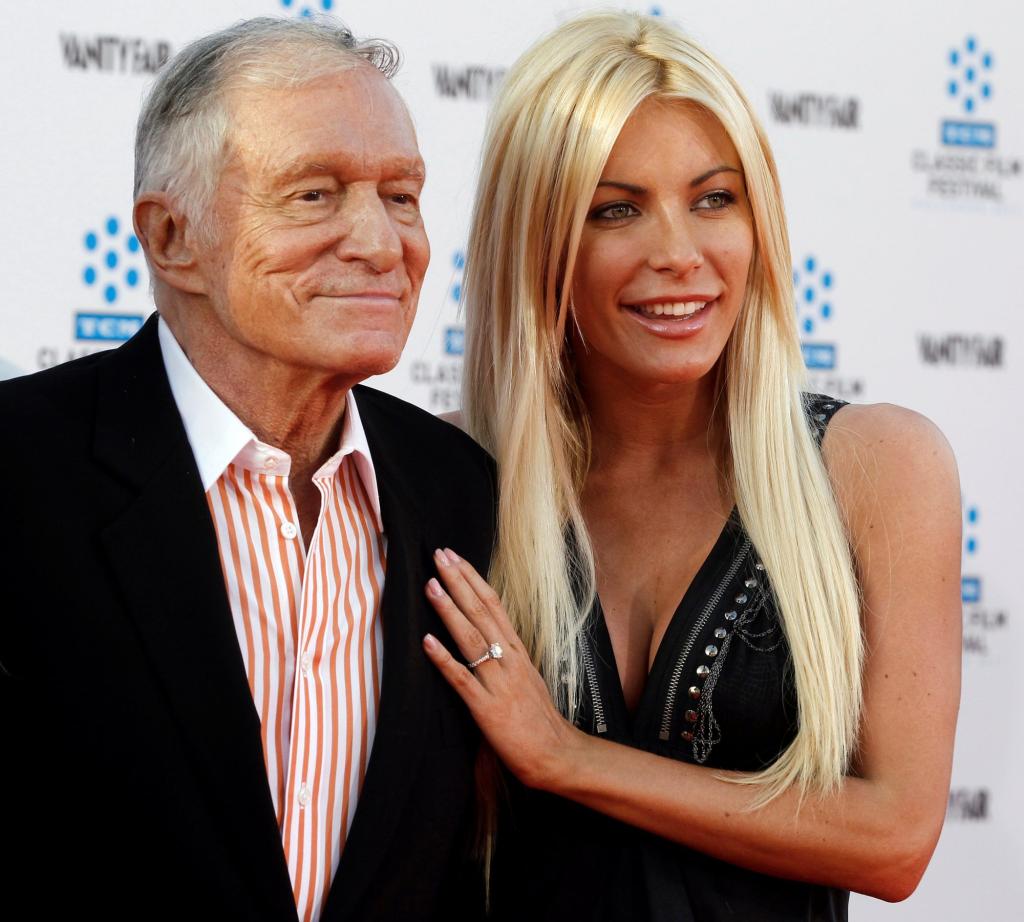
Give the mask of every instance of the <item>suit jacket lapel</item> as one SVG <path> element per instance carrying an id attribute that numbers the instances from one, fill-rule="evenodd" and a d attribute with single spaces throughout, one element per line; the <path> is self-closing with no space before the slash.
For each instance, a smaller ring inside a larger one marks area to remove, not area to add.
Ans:
<path id="1" fill-rule="evenodd" d="M 99 385 L 95 455 L 98 461 L 138 493 L 133 503 L 100 535 L 107 555 L 127 602 L 127 609 L 174 712 L 197 775 L 223 838 L 228 859 L 259 915 L 283 919 L 296 917 L 291 886 L 266 776 L 258 716 L 251 697 L 225 590 L 215 533 L 195 463 L 164 372 L 153 317 L 143 330 L 104 365 Z"/>

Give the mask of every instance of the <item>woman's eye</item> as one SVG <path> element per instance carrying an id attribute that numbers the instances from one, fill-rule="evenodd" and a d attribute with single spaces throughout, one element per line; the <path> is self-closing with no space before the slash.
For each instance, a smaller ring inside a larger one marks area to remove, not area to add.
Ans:
<path id="1" fill-rule="evenodd" d="M 735 197 L 730 192 L 723 190 L 719 190 L 707 194 L 700 199 L 695 208 L 699 209 L 714 210 L 718 210 L 726 207 L 735 201 Z"/>
<path id="2" fill-rule="evenodd" d="M 599 220 L 621 220 L 632 216 L 638 213 L 637 209 L 632 204 L 624 202 L 617 202 L 602 206 L 594 210 L 592 217 Z"/>

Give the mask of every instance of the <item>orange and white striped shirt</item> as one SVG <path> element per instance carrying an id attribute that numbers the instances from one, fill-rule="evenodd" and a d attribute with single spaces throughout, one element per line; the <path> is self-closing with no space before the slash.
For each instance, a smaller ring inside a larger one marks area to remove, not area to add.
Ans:
<path id="1" fill-rule="evenodd" d="M 168 378 L 198 466 L 216 530 L 225 582 L 250 688 L 260 718 L 267 775 L 300 920 L 315 922 L 319 917 L 351 825 L 373 742 L 378 708 L 383 653 L 380 608 L 385 562 L 385 543 L 372 461 L 354 398 L 348 394 L 340 448 L 312 477 L 321 495 L 321 511 L 308 549 L 304 547 L 296 506 L 288 486 L 290 459 L 285 452 L 260 442 L 202 380 L 162 319 L 159 336 Z"/>

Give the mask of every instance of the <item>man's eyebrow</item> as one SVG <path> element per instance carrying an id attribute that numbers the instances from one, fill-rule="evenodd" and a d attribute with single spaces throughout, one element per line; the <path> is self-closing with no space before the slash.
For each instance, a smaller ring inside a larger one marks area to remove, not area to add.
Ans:
<path id="1" fill-rule="evenodd" d="M 336 167 L 332 167 L 327 158 L 300 159 L 287 163 L 278 171 L 275 178 L 278 183 L 285 184 L 299 180 L 308 176 L 328 174 L 335 172 Z M 403 158 L 387 165 L 393 170 L 395 178 L 425 181 L 425 167 L 422 161 L 413 161 Z"/>

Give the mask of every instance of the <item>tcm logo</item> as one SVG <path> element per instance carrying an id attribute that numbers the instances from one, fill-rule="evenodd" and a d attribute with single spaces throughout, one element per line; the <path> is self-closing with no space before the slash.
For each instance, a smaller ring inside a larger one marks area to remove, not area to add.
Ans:
<path id="1" fill-rule="evenodd" d="M 963 527 L 964 535 L 963 552 L 964 568 L 969 570 L 975 562 L 974 557 L 979 549 L 978 528 L 980 514 L 977 505 L 965 505 L 963 514 L 964 522 Z M 980 577 L 972 575 L 964 575 L 962 579 L 962 603 L 980 603 L 982 599 L 982 586 Z"/>
<path id="2" fill-rule="evenodd" d="M 805 364 L 809 370 L 830 370 L 836 367 L 837 355 L 835 343 L 811 340 L 821 327 L 829 322 L 833 314 L 832 293 L 834 285 L 834 274 L 829 270 L 821 270 L 816 257 L 810 255 L 794 268 L 793 277 L 796 300 L 796 308 Z"/>
<path id="3" fill-rule="evenodd" d="M 83 238 L 86 263 L 82 271 L 82 280 L 86 288 L 95 293 L 107 305 L 113 307 L 129 292 L 137 289 L 142 279 L 140 246 L 137 237 L 128 229 L 123 229 L 118 217 L 111 216 L 97 229 L 88 229 Z M 144 315 L 88 311 L 80 311 L 75 314 L 75 339 L 82 341 L 126 341 L 142 326 Z"/>
<path id="4" fill-rule="evenodd" d="M 991 75 L 994 65 L 994 57 L 990 50 L 983 50 L 974 36 L 968 36 L 960 47 L 951 49 L 948 53 L 950 72 L 946 86 L 947 94 L 964 116 L 972 116 L 992 98 L 993 90 Z M 942 120 L 940 131 L 941 143 L 946 146 L 990 149 L 996 147 L 996 127 L 994 123 L 961 118 Z"/>
<path id="5" fill-rule="evenodd" d="M 318 15 L 330 13 L 334 6 L 334 0 L 321 0 L 311 3 L 298 0 L 280 0 L 280 5 L 287 10 L 291 12 L 296 16 L 303 18 L 313 18 Z"/>

